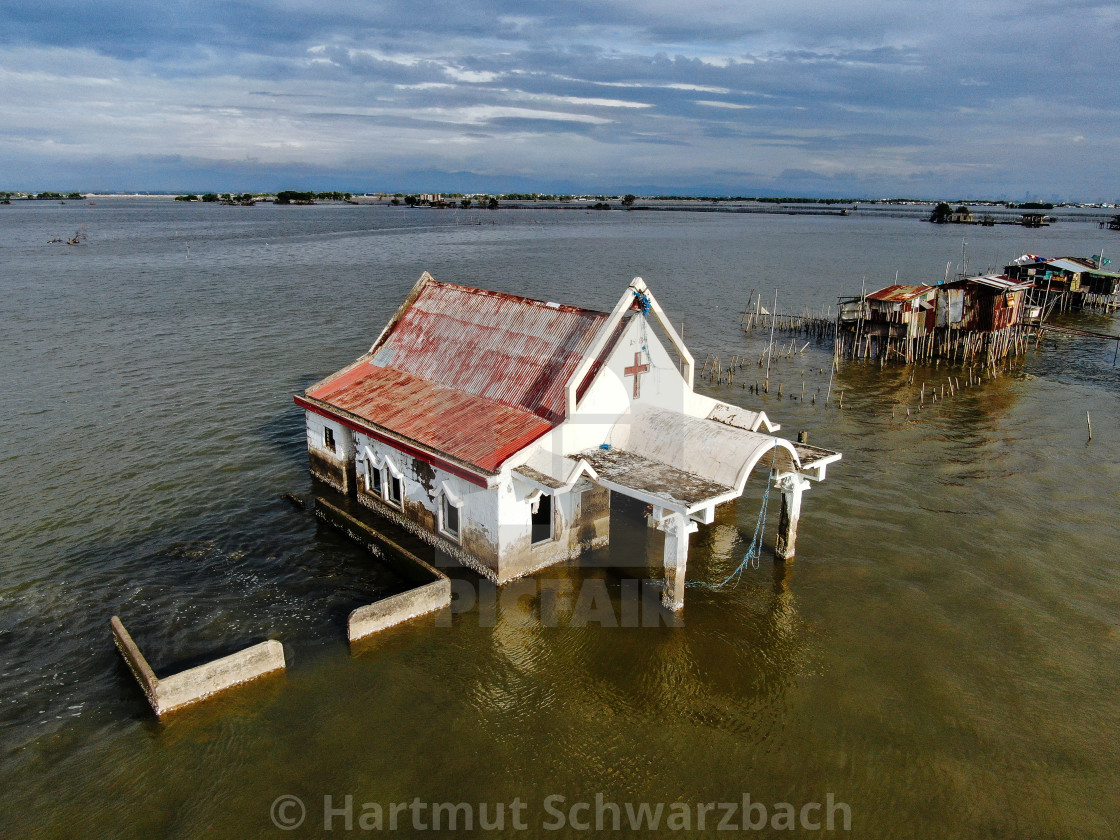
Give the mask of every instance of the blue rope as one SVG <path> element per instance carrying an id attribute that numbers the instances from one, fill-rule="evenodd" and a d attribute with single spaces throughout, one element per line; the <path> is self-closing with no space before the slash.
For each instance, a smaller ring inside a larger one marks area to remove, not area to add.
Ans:
<path id="1" fill-rule="evenodd" d="M 633 294 L 639 304 L 642 314 L 648 316 L 651 312 L 651 305 L 649 299 L 645 293 L 634 290 Z M 651 367 L 653 361 L 648 349 L 648 338 L 646 321 L 643 319 L 641 325 L 640 336 L 642 344 L 642 351 L 646 353 Z"/>
<path id="2" fill-rule="evenodd" d="M 686 587 L 698 587 L 716 590 L 721 589 L 733 581 L 737 584 L 742 574 L 748 567 L 758 569 L 769 498 L 773 482 L 778 445 L 775 441 L 768 479 L 759 512 L 753 537 L 747 552 L 738 567 L 724 580 L 716 585 L 701 581 L 686 581 Z"/>
<path id="3" fill-rule="evenodd" d="M 651 305 L 647 296 L 642 292 L 634 290 L 633 294 L 639 303 L 642 313 L 646 315 L 649 315 L 651 311 Z"/>

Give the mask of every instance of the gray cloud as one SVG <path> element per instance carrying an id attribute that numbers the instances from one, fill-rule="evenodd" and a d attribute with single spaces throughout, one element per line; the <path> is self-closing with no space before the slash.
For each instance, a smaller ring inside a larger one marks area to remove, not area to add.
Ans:
<path id="1" fill-rule="evenodd" d="M 212 0 L 105 0 L 96 4 L 0 2 L 0 188 L 93 187 L 114 173 L 151 179 L 147 188 L 196 188 L 203 172 L 256 189 L 278 188 L 311 171 L 340 180 L 322 187 L 359 188 L 373 172 L 407 190 L 488 183 L 505 175 L 521 189 L 639 189 L 732 192 L 807 189 L 850 195 L 889 193 L 967 193 L 968 177 L 995 195 L 1017 196 L 1026 188 L 1073 198 L 1114 200 L 1108 165 L 1116 154 L 1118 7 L 1094 0 L 1038 1 L 1026 17 L 1019 3 L 813 2 L 701 2 L 613 0 L 569 3 L 292 0 L 231 3 Z M 64 171 L 81 183 L 58 184 Z"/>

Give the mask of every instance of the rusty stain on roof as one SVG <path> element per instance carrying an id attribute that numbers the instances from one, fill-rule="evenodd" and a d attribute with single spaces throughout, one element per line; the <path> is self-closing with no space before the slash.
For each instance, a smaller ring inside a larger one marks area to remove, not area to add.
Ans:
<path id="1" fill-rule="evenodd" d="M 566 384 L 609 315 L 601 312 L 434 281 L 429 281 L 377 349 L 374 362 L 477 396 L 538 415 L 554 424 L 564 419 Z"/>
<path id="2" fill-rule="evenodd" d="M 552 424 L 536 415 L 429 381 L 398 370 L 363 364 L 308 392 L 308 396 L 343 410 L 433 449 L 492 473 L 497 471 L 503 461 L 550 430 Z"/>
<path id="3" fill-rule="evenodd" d="M 915 285 L 895 284 L 867 295 L 868 300 L 891 302 L 902 302 L 911 300 L 933 290 L 933 287 L 926 285 Z"/>
<path id="4" fill-rule="evenodd" d="M 493 474 L 502 462 L 565 419 L 566 384 L 609 317 L 606 313 L 426 279 L 370 354 L 309 389 L 306 396 L 340 409 L 418 443 Z"/>

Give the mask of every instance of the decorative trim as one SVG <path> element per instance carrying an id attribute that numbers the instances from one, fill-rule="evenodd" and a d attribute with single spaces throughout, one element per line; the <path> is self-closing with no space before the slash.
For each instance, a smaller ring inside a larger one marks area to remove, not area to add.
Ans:
<path id="1" fill-rule="evenodd" d="M 357 497 L 360 504 L 398 525 L 437 549 L 443 551 L 451 556 L 458 562 L 494 582 L 499 583 L 497 573 L 479 559 L 465 551 L 462 547 L 420 525 L 406 516 L 399 510 L 378 499 L 367 494 L 361 494 Z"/>

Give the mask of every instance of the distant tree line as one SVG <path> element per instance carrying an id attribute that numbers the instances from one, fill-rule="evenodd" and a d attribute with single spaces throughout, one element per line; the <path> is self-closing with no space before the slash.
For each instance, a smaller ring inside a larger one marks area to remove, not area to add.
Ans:
<path id="1" fill-rule="evenodd" d="M 354 195 L 350 192 L 332 191 L 324 192 L 283 190 L 275 194 L 275 203 L 284 205 L 293 204 L 311 204 L 316 200 L 324 200 L 347 201 Z M 240 194 L 226 193 L 220 194 L 211 192 L 199 195 L 195 194 L 187 194 L 176 196 L 174 200 L 184 202 L 193 202 L 198 201 L 210 203 L 221 202 L 225 203 L 246 204 L 252 203 L 269 194 L 260 194 L 244 193 Z"/>
<path id="2" fill-rule="evenodd" d="M 441 200 L 434 203 L 415 194 L 403 195 L 403 202 L 406 206 L 413 207 L 428 205 L 445 208 L 450 207 L 451 203 L 445 200 Z M 499 198 L 495 196 L 481 196 L 476 197 L 480 208 L 495 209 L 499 207 Z M 463 197 L 459 202 L 460 207 L 468 210 L 474 203 L 473 199 Z M 390 203 L 396 207 L 402 203 L 400 198 L 394 197 Z M 462 194 L 447 194 L 444 199 L 451 199 Z"/>
<path id="3" fill-rule="evenodd" d="M 30 194 L 26 197 L 31 200 L 83 200 L 84 194 L 77 192 L 72 192 L 64 194 L 57 192 L 44 192 L 37 194 Z M 14 193 L 0 193 L 0 197 L 9 198 L 13 197 Z"/>
<path id="4" fill-rule="evenodd" d="M 316 193 L 312 192 L 303 192 L 299 191 L 285 190 L 277 193 L 275 199 L 275 204 L 280 205 L 299 204 L 308 205 L 313 203 L 316 197 Z"/>
<path id="5" fill-rule="evenodd" d="M 287 190 L 276 193 L 275 203 L 283 205 L 290 204 L 312 204 L 316 200 L 349 201 L 352 197 L 352 193 L 335 191 L 323 192 L 307 192 Z"/>

